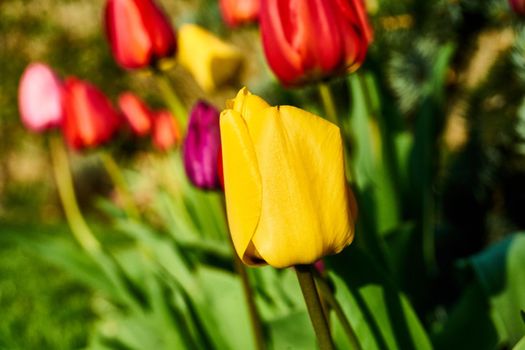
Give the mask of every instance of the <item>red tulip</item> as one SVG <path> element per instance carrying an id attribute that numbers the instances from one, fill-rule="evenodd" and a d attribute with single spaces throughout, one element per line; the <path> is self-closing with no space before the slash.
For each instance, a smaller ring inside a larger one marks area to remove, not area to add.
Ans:
<path id="1" fill-rule="evenodd" d="M 509 0 L 510 4 L 515 13 L 516 13 L 519 15 L 524 16 L 525 14 L 525 1 L 521 0 Z"/>
<path id="2" fill-rule="evenodd" d="M 259 14 L 260 4 L 260 0 L 220 0 L 219 5 L 221 13 L 223 19 L 230 27 L 234 27 L 242 24 L 252 22 L 257 20 Z"/>
<path id="3" fill-rule="evenodd" d="M 220 186 L 224 191 L 224 175 L 223 168 L 222 151 L 222 147 L 219 145 L 218 157 L 217 162 L 217 169 L 219 180 Z"/>
<path id="4" fill-rule="evenodd" d="M 173 116 L 170 112 L 165 110 L 162 110 L 155 113 L 153 121 L 153 143 L 156 148 L 162 151 L 166 151 L 178 144 L 181 140 L 181 135 L 178 124 Z"/>
<path id="5" fill-rule="evenodd" d="M 105 19 L 106 33 L 114 56 L 118 64 L 127 69 L 144 68 L 161 58 L 173 55 L 176 50 L 176 37 L 168 18 L 152 0 L 108 0 L 105 11 Z"/>
<path id="6" fill-rule="evenodd" d="M 365 7 L 362 0 L 266 0 L 261 3 L 260 18 L 260 24 L 264 49 L 268 63 L 276 75 L 283 84 L 289 86 L 297 86 L 308 82 L 320 80 L 336 74 L 355 70 L 363 63 L 367 50 L 372 38 L 372 30 L 368 23 Z"/>
<path id="7" fill-rule="evenodd" d="M 107 97 L 91 84 L 76 78 L 68 78 L 65 83 L 65 94 L 64 98 L 65 106 L 65 112 L 63 124 L 63 131 L 66 141 L 72 148 L 79 149 L 96 146 L 108 140 L 118 128 L 120 119 L 118 114 L 112 106 Z"/>
<path id="8" fill-rule="evenodd" d="M 150 132 L 152 127 L 152 113 L 146 105 L 135 95 L 129 92 L 127 92 L 120 95 L 118 101 L 119 107 L 132 130 L 137 136 L 144 136 Z"/>
<path id="9" fill-rule="evenodd" d="M 22 121 L 27 128 L 35 132 L 40 132 L 60 125 L 63 118 L 63 85 L 59 77 L 55 74 L 51 68 L 42 63 L 31 63 L 25 70 L 20 80 L 18 94 L 19 109 Z"/>

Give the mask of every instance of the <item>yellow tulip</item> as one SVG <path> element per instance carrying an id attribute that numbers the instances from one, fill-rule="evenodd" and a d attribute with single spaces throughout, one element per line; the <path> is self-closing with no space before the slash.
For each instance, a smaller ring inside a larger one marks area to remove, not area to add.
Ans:
<path id="1" fill-rule="evenodd" d="M 197 82 L 206 92 L 210 92 L 223 85 L 231 82 L 238 78 L 243 62 L 243 57 L 240 51 L 236 47 L 224 42 L 210 32 L 194 24 L 185 24 L 178 29 L 178 62 L 191 73 Z"/>
<path id="2" fill-rule="evenodd" d="M 260 97 L 251 94 L 243 87 L 234 100 L 227 102 L 227 109 L 221 113 L 220 122 L 225 192 L 228 221 L 235 250 L 243 262 L 249 265 L 267 264 L 279 268 L 302 264 L 311 264 L 326 255 L 336 254 L 352 242 L 354 235 L 354 221 L 356 210 L 352 195 L 346 184 L 341 133 L 337 126 L 304 110 L 290 106 L 271 107 Z"/>

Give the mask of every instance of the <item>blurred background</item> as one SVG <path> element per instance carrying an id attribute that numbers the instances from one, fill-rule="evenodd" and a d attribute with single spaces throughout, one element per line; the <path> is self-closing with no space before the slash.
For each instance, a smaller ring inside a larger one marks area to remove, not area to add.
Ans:
<path id="1" fill-rule="evenodd" d="M 436 348 L 443 347 L 442 320 L 452 318 L 451 307 L 461 302 L 464 290 L 451 266 L 525 228 L 525 28 L 525 18 L 514 12 L 507 0 L 367 0 L 367 6 L 376 34 L 362 71 L 372 72 L 381 97 L 380 112 L 389 117 L 381 119 L 392 132 L 401 134 L 395 142 L 404 143 L 403 132 L 414 133 L 418 128 L 418 116 L 431 110 L 439 152 L 430 151 L 424 156 L 432 160 L 435 178 L 432 185 L 436 263 L 442 272 L 429 281 L 432 301 L 421 298 L 412 300 L 418 315 L 427 330 L 436 335 L 431 337 Z M 115 63 L 103 32 L 103 11 L 105 2 L 101 0 L 2 0 L 0 7 L 0 349 L 69 349 L 86 347 L 103 303 L 97 291 L 35 251 L 30 242 L 56 237 L 72 241 L 55 188 L 45 137 L 27 132 L 20 121 L 17 100 L 17 86 L 23 70 L 32 61 L 46 62 L 63 77 L 74 75 L 95 83 L 114 101 L 122 90 L 136 91 L 153 107 L 163 106 L 158 89 L 146 72 L 125 72 Z M 161 0 L 175 27 L 188 22 L 199 24 L 241 49 L 245 63 L 238 83 L 206 94 L 187 72 L 176 66 L 168 72 L 187 107 L 204 96 L 221 110 L 227 98 L 232 98 L 240 85 L 245 85 L 274 104 L 294 104 L 320 114 L 321 104 L 313 88 L 283 89 L 272 76 L 265 62 L 257 27 L 253 25 L 233 31 L 223 24 L 216 0 Z M 105 234 L 99 238 L 109 246 L 123 244 L 121 236 L 112 230 L 107 214 L 100 208 L 102 199 L 117 202 L 111 182 L 97 157 L 88 152 L 72 158 L 76 189 L 83 212 Z M 134 169 L 137 197 L 147 206 L 150 184 L 136 175 L 149 174 L 146 145 L 123 141 L 110 146 L 120 163 Z M 332 84 L 338 105 L 351 108 L 352 104 L 346 92 L 346 79 L 339 79 Z M 409 295 L 420 295 L 411 288 L 410 277 L 398 282 Z M 525 296 L 524 284 L 514 291 L 523 303 Z M 473 317 L 482 311 L 477 303 L 468 313 Z M 403 207 L 400 216 L 408 216 L 413 208 Z M 410 192 L 412 183 L 404 183 L 403 192 Z M 399 167 L 413 172 L 408 161 Z M 436 93 L 436 83 L 439 87 L 439 99 L 429 98 Z M 471 295 L 483 293 L 475 286 Z M 525 280 L 522 269 L 518 281 Z M 502 349 L 511 344 L 498 344 Z"/>

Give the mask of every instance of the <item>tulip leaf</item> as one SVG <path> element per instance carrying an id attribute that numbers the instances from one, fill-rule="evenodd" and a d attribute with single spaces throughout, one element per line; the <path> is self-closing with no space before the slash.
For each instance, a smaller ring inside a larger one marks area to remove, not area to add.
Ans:
<path id="1" fill-rule="evenodd" d="M 295 310 L 304 306 L 303 297 L 295 273 L 292 268 L 279 270 L 269 266 L 262 267 L 250 268 L 247 269 L 250 276 L 251 283 L 254 291 L 258 309 L 260 316 L 263 320 L 270 320 L 286 316 Z"/>
<path id="2" fill-rule="evenodd" d="M 352 146 L 355 147 L 350 164 L 354 167 L 355 180 L 359 189 L 368 189 L 373 197 L 375 209 L 375 220 L 378 233 L 385 234 L 398 225 L 400 220 L 398 197 L 392 170 L 388 168 L 391 164 L 390 154 L 385 149 L 387 140 L 381 127 L 378 104 L 379 98 L 375 83 L 369 74 L 362 77 L 358 74 L 352 74 L 349 79 L 350 96 L 352 105 L 350 115 L 350 139 L 354 141 Z"/>
<path id="3" fill-rule="evenodd" d="M 351 246 L 342 253 L 326 260 L 333 269 L 329 276 L 334 284 L 336 297 L 353 328 L 363 349 L 432 349 L 429 338 L 406 297 L 395 288 L 393 282 L 387 278 L 387 274 L 382 269 L 369 255 L 356 246 Z M 338 341 L 342 342 L 345 337 L 337 336 Z M 349 265 L 362 268 L 349 269 Z M 343 331 L 336 328 L 336 334 Z M 343 348 L 343 344 L 338 344 Z"/>
<path id="4" fill-rule="evenodd" d="M 104 310 L 101 323 L 106 324 L 101 326 L 100 341 L 104 344 L 110 345 L 114 348 L 134 348 L 138 349 L 155 348 L 200 348 L 204 347 L 198 343 L 199 339 L 191 325 L 191 317 L 186 310 L 173 307 L 170 302 L 172 293 L 180 293 L 179 289 L 170 289 L 156 271 L 154 265 L 144 260 L 138 259 L 135 250 L 129 249 L 119 254 L 119 260 L 127 265 L 134 265 L 132 274 L 141 279 L 146 308 L 131 308 L 125 313 L 119 312 L 117 308 Z M 93 341 L 96 345 L 98 341 L 96 337 Z"/>
<path id="5" fill-rule="evenodd" d="M 244 295 L 242 289 L 240 279 L 228 272 L 203 266 L 200 266 L 196 271 L 197 279 L 202 287 L 207 301 L 206 308 L 208 309 L 209 315 L 213 320 L 218 332 L 221 336 L 226 347 L 219 347 L 222 349 L 237 349 L 241 350 L 250 349 L 255 349 L 254 338 L 250 323 Z"/>
<path id="6" fill-rule="evenodd" d="M 525 336 L 523 337 L 522 337 L 520 341 L 517 343 L 513 349 L 514 350 L 525 350 Z"/>
<path id="7" fill-rule="evenodd" d="M 409 132 L 404 131 L 396 135 L 394 142 L 395 143 L 396 157 L 398 162 L 399 176 L 399 184 L 402 190 L 402 193 L 406 194 L 410 192 L 409 169 L 410 153 L 412 149 L 413 145 L 413 135 Z"/>
<path id="8" fill-rule="evenodd" d="M 433 344 L 437 350 L 458 349 L 492 350 L 497 348 L 498 335 L 490 316 L 490 307 L 484 295 L 480 284 L 476 281 L 465 288 L 459 300 L 456 304 L 448 313 L 447 320 L 433 335 Z"/>
<path id="9" fill-rule="evenodd" d="M 180 253 L 169 237 L 159 235 L 146 226 L 132 221 L 127 220 L 119 222 L 118 228 L 135 238 L 152 254 L 160 272 L 166 273 L 176 284 L 180 286 L 189 300 L 189 308 L 193 310 L 200 323 L 199 327 L 203 328 L 210 338 L 211 343 L 217 348 L 224 349 L 248 349 L 254 347 L 249 343 L 252 339 L 240 282 L 230 273 L 216 269 L 209 268 L 204 265 L 198 265 L 193 271 Z M 240 330 L 238 333 L 232 334 L 231 329 Z"/>
<path id="10" fill-rule="evenodd" d="M 227 236 L 227 227 L 225 217 L 225 210 L 222 206 L 221 199 L 222 193 L 206 192 L 193 186 L 189 181 L 184 169 L 182 156 L 182 152 L 176 152 L 173 156 L 169 164 L 175 173 L 175 177 L 179 183 L 180 189 L 184 199 L 182 209 L 185 210 L 191 221 L 195 226 L 198 232 L 206 237 L 219 240 L 221 239 L 225 240 Z"/>
<path id="11" fill-rule="evenodd" d="M 299 350 L 306 349 L 316 349 L 316 338 L 307 312 L 304 308 L 300 310 L 297 310 L 287 315 L 273 320 L 269 322 L 270 349 L 280 350 L 281 349 Z"/>
<path id="12" fill-rule="evenodd" d="M 21 246 L 40 256 L 44 259 L 64 269 L 80 281 L 93 288 L 102 291 L 108 296 L 118 299 L 118 295 L 113 288 L 112 283 L 97 265 L 86 254 L 81 251 L 72 243 L 62 239 L 48 239 L 43 241 L 37 240 L 20 240 Z"/>
<path id="13" fill-rule="evenodd" d="M 525 233 L 517 233 L 501 241 L 469 259 L 467 263 L 473 270 L 492 309 L 491 317 L 497 330 L 500 341 L 512 345 L 517 343 L 525 334 L 525 327 L 520 310 L 525 308 L 525 295 L 524 291 L 525 281 Z"/>

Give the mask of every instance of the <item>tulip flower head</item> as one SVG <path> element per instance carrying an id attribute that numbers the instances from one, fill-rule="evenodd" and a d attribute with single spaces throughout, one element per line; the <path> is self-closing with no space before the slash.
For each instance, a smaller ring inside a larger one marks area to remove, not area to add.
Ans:
<path id="1" fill-rule="evenodd" d="M 360 67 L 364 60 L 367 50 L 372 38 L 372 31 L 367 20 L 366 10 L 362 0 L 266 0 L 261 3 L 260 16 L 260 26 L 265 54 L 268 62 L 273 71 L 284 86 L 297 86 L 327 78 L 341 73 L 354 71 Z"/>
<path id="2" fill-rule="evenodd" d="M 515 13 L 521 16 L 525 16 L 525 1 L 523 0 L 509 0 L 511 8 L 512 8 Z"/>
<path id="3" fill-rule="evenodd" d="M 339 128 L 326 120 L 300 109 L 289 106 L 271 107 L 262 99 L 249 93 L 246 89 L 242 89 L 235 98 L 221 114 L 220 121 L 224 182 L 228 221 L 235 248 L 242 261 L 249 265 L 266 264 L 279 268 L 302 264 L 311 264 L 326 255 L 338 253 L 353 241 L 354 234 L 354 216 L 351 209 L 350 196 L 345 177 L 342 140 Z"/>
<path id="4" fill-rule="evenodd" d="M 152 113 L 146 105 L 135 95 L 129 92 L 127 92 L 120 95 L 118 101 L 119 107 L 132 130 L 137 136 L 143 136 L 149 133 L 152 128 Z"/>
<path id="5" fill-rule="evenodd" d="M 242 24 L 253 22 L 257 20 L 259 14 L 260 4 L 260 0 L 220 0 L 219 5 L 222 17 L 226 24 L 231 27 L 235 27 Z"/>
<path id="6" fill-rule="evenodd" d="M 40 132 L 60 125 L 63 118 L 63 85 L 61 81 L 51 68 L 42 63 L 31 63 L 25 70 L 20 80 L 18 94 L 19 111 L 21 115 L 21 119 L 25 127 L 35 132 Z"/>
<path id="7" fill-rule="evenodd" d="M 118 114 L 107 97 L 94 86 L 87 82 L 72 77 L 67 79 L 65 83 L 65 113 L 62 127 L 65 139 L 69 146 L 75 149 L 80 149 L 98 146 L 111 138 L 120 125 L 120 118 Z"/>
<path id="8" fill-rule="evenodd" d="M 156 4 L 153 0 L 108 0 L 105 9 L 105 24 L 106 34 L 114 56 L 118 64 L 126 69 L 133 69 L 142 68 L 155 63 L 158 59 L 171 56 L 175 53 L 177 46 L 175 34 L 168 18 Z"/>
<path id="9" fill-rule="evenodd" d="M 219 113 L 214 107 L 202 101 L 198 101 L 191 111 L 187 134 L 183 145 L 184 163 L 187 176 L 194 185 L 202 189 L 212 190 L 221 188 L 217 165 L 218 161 L 220 142 Z"/>
<path id="10" fill-rule="evenodd" d="M 178 34 L 179 49 L 178 52 L 178 62 L 187 70 L 192 74 L 194 78 L 204 91 L 208 92 L 212 91 L 221 86 L 229 83 L 237 77 L 241 69 L 243 63 L 243 59 L 239 50 L 233 46 L 221 40 L 208 31 L 194 24 L 186 24 L 180 27 Z"/>
<path id="11" fill-rule="evenodd" d="M 174 117 L 170 112 L 165 110 L 162 110 L 154 113 L 153 124 L 153 144 L 158 150 L 163 151 L 167 151 L 171 148 L 179 144 L 181 137 L 180 129 Z"/>

